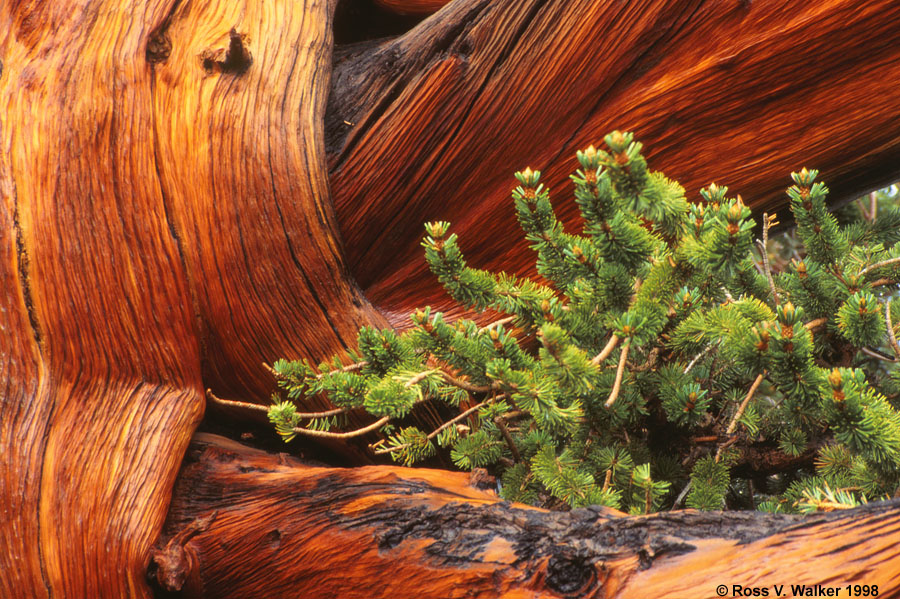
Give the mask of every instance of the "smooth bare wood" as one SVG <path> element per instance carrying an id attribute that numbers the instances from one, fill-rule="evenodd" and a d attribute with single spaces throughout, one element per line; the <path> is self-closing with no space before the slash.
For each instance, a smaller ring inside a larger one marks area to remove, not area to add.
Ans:
<path id="1" fill-rule="evenodd" d="M 775 595 L 772 585 L 792 585 L 878 584 L 880 597 L 900 597 L 900 550 L 895 541 L 900 531 L 900 505 L 896 501 L 847 512 L 806 518 L 750 512 L 715 513 L 688 511 L 633 518 L 602 507 L 555 513 L 500 501 L 491 489 L 493 481 L 458 473 L 395 467 L 326 468 L 311 466 L 291 457 L 267 454 L 212 435 L 197 435 L 179 480 L 166 530 L 155 554 L 155 577 L 185 597 L 222 598 L 334 597 L 369 599 L 373 597 L 468 598 L 610 597 L 675 599 L 715 597 L 718 584 L 735 585 L 769 588 L 770 597 Z"/>
<path id="2" fill-rule="evenodd" d="M 195 3 L 160 0 L 131 4 L 111 0 L 87 3 L 6 2 L 0 5 L 0 281 L 0 480 L 0 597 L 146 597 L 145 570 L 149 549 L 162 524 L 181 457 L 203 411 L 205 386 L 265 402 L 274 383 L 260 364 L 283 356 L 314 357 L 348 346 L 361 324 L 383 322 L 347 275 L 329 201 L 322 145 L 322 119 L 329 80 L 332 1 Z"/>
<path id="3" fill-rule="evenodd" d="M 730 186 L 760 213 L 783 208 L 791 170 L 816 167 L 839 199 L 900 178 L 900 97 L 893 87 L 900 74 L 900 6 L 891 0 L 798 2 L 778 0 L 646 0 L 639 2 L 459 0 L 400 38 L 338 55 L 327 131 L 334 200 L 352 269 L 372 300 L 402 326 L 413 307 L 430 304 L 448 308 L 447 298 L 425 268 L 420 244 L 425 220 L 449 220 L 461 238 L 461 247 L 475 267 L 533 273 L 534 260 L 516 223 L 509 193 L 515 182 L 511 173 L 528 165 L 544 172 L 560 214 L 571 228 L 578 223 L 568 175 L 578 166 L 573 155 L 613 129 L 633 131 L 646 145 L 650 165 L 686 185 L 688 199 L 698 199 L 697 189 L 713 181 Z"/>

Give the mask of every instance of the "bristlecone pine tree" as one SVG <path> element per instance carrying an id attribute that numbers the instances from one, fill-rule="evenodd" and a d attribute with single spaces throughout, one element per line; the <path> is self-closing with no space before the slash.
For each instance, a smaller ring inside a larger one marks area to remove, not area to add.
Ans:
<path id="1" fill-rule="evenodd" d="M 769 263 L 766 240 L 754 250 L 754 221 L 744 202 L 714 183 L 701 191 L 702 201 L 689 204 L 680 185 L 649 169 L 631 133 L 614 132 L 605 137 L 606 151 L 590 147 L 576 155 L 581 167 L 571 177 L 584 225 L 580 235 L 562 230 L 538 171 L 516 172 L 519 185 L 512 193 L 518 220 L 537 256 L 538 281 L 469 267 L 448 222 L 428 223 L 423 244 L 428 265 L 453 299 L 472 312 L 494 311 L 499 318 L 485 327 L 465 317 L 452 322 L 427 308 L 415 311 L 408 331 L 360 329 L 357 352 L 336 356 L 316 366 L 307 361 L 278 361 L 273 369 L 289 400 L 277 399 L 268 416 L 287 442 L 298 434 L 328 436 L 383 433 L 370 449 L 409 466 L 446 450 L 460 469 L 486 468 L 498 475 L 503 498 L 534 504 L 602 505 L 642 514 L 682 505 L 703 509 L 748 505 L 770 511 L 834 510 L 894 495 L 900 482 L 900 417 L 888 397 L 896 398 L 900 377 L 893 365 L 900 353 L 892 323 L 900 320 L 900 308 L 891 304 L 892 285 L 900 279 L 900 209 L 890 208 L 842 226 L 826 207 L 827 189 L 814 170 L 801 169 L 788 193 L 802 251 L 779 270 Z M 447 417 L 443 425 L 429 432 L 408 424 L 409 413 L 420 403 L 431 402 Z M 762 482 L 741 472 L 740 463 L 761 452 L 784 464 Z M 336 433 L 351 410 L 365 410 L 375 419 L 369 427 Z M 337 408 L 326 413 L 301 411 L 295 402 L 323 393 Z M 765 215 L 762 224 L 764 241 L 775 218 Z M 815 469 L 801 467 L 812 461 L 793 458 L 815 455 Z"/>

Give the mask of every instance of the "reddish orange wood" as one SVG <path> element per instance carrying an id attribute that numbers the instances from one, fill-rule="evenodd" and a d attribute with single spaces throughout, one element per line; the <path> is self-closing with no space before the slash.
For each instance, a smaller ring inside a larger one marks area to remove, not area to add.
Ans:
<path id="1" fill-rule="evenodd" d="M 429 15 L 435 12 L 448 3 L 451 0 L 375 0 L 375 4 L 400 15 Z"/>
<path id="2" fill-rule="evenodd" d="M 758 211 L 783 208 L 791 169 L 817 168 L 839 198 L 900 178 L 900 102 L 893 85 L 900 77 L 900 47 L 890 41 L 900 38 L 900 4 L 890 0 L 799 2 L 776 0 L 648 0 L 640 2 L 566 2 L 473 0 L 455 3 L 401 38 L 344 59 L 337 67 L 330 128 L 332 190 L 351 266 L 372 300 L 401 325 L 414 307 L 432 303 L 447 308 L 447 298 L 425 269 L 420 244 L 424 220 L 449 220 L 461 237 L 461 247 L 475 267 L 532 273 L 534 260 L 515 221 L 509 191 L 515 184 L 512 173 L 527 166 L 544 171 L 559 211 L 571 228 L 578 224 L 568 176 L 576 168 L 575 153 L 614 129 L 634 131 L 646 144 L 650 165 L 685 184 L 690 200 L 698 199 L 697 189 L 714 180 L 740 194 Z"/>
<path id="3" fill-rule="evenodd" d="M 269 455 L 211 435 L 198 435 L 178 483 L 164 538 L 156 555 L 157 577 L 185 597 L 223 598 L 338 597 L 349 599 L 380 597 L 537 599 L 544 597 L 685 599 L 689 597 L 715 597 L 718 584 L 735 585 L 767 588 L 773 597 L 775 583 L 788 587 L 782 596 L 792 596 L 790 584 L 878 585 L 880 597 L 900 597 L 900 550 L 895 541 L 900 532 L 898 502 L 848 512 L 804 518 L 756 513 L 702 513 L 687 511 L 630 519 L 613 510 L 589 509 L 553 513 L 499 501 L 492 491 L 475 489 L 467 474 L 395 467 L 317 468 L 285 456 Z"/>
<path id="4" fill-rule="evenodd" d="M 58 3 L 12 0 L 0 5 L 0 284 L 0 514 L 0 597 L 147 597 L 143 570 L 164 519 L 181 457 L 203 411 L 202 389 L 265 403 L 273 383 L 259 363 L 282 357 L 321 357 L 352 344 L 360 324 L 386 324 L 350 275 L 349 264 L 395 323 L 413 307 L 442 297 L 434 280 L 423 273 L 419 242 L 422 220 L 452 219 L 476 265 L 523 270 L 532 259 L 518 244 L 507 197 L 511 171 L 527 164 L 543 169 L 559 197 L 574 150 L 614 127 L 635 129 L 648 144 L 653 164 L 686 181 L 691 191 L 714 175 L 761 204 L 785 184 L 787 171 L 806 162 L 849 193 L 897 174 L 899 127 L 896 108 L 898 8 L 891 2 L 702 2 L 695 0 L 590 3 L 565 0 L 459 0 L 396 41 L 342 50 L 330 123 L 349 128 L 350 136 L 333 138 L 332 181 L 327 180 L 323 121 L 332 58 L 330 24 L 335 1 L 246 0 L 202 3 L 161 0 Z M 331 532 L 328 519 L 297 521 L 298 531 L 336 540 L 327 550 L 344 550 L 348 539 L 361 539 L 359 577 L 396 567 L 408 585 L 421 580 L 421 553 L 381 554 L 356 533 Z M 540 575 L 494 574 L 510 553 L 501 543 L 473 578 L 453 571 L 425 589 L 438 594 L 463 581 L 512 595 L 539 592 Z M 210 545 L 216 567 L 242 576 L 262 589 L 271 572 L 263 562 Z M 258 521 L 274 518 L 284 496 L 265 497 L 270 474 L 242 472 L 249 497 L 259 490 Z M 430 473 L 429 482 L 449 476 L 453 503 L 481 501 L 451 475 Z M 223 517 L 196 538 L 209 540 L 227 523 L 235 535 L 242 522 Z M 368 486 L 382 471 L 359 471 Z M 340 200 L 332 209 L 329 183 Z M 296 472 L 277 472 L 293 484 Z"/>
<path id="5" fill-rule="evenodd" d="M 265 402 L 273 382 L 260 363 L 288 355 L 317 356 L 351 344 L 360 325 L 382 321 L 348 277 L 330 207 L 322 147 L 322 124 L 330 61 L 330 21 L 334 2 L 269 2 L 194 3 L 152 0 L 133 6 L 110 0 L 87 3 L 6 2 L 0 8 L 0 275 L 0 478 L 0 597 L 119 597 L 147 595 L 144 574 L 149 549 L 163 522 L 172 485 L 186 445 L 203 412 L 203 389 L 208 386 Z"/>

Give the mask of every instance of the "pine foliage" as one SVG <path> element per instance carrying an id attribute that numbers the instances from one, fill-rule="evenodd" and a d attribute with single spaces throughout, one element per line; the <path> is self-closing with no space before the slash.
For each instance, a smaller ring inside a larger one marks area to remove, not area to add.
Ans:
<path id="1" fill-rule="evenodd" d="M 894 367 L 900 352 L 893 330 L 900 313 L 889 301 L 900 276 L 900 212 L 887 206 L 854 219 L 828 211 L 827 189 L 812 169 L 795 173 L 788 194 L 796 227 L 791 258 L 775 265 L 746 204 L 713 183 L 691 204 L 678 184 L 650 170 L 632 134 L 612 132 L 601 151 L 592 146 L 577 153 L 579 167 L 571 177 L 583 224 L 580 232 L 567 232 L 556 216 L 539 171 L 519 171 L 512 197 L 518 221 L 535 255 L 538 279 L 480 270 L 467 263 L 448 222 L 428 222 L 423 245 L 428 266 L 454 300 L 472 312 L 498 315 L 490 325 L 464 318 L 451 322 L 429 308 L 416 310 L 405 333 L 365 327 L 359 331 L 358 350 L 320 364 L 280 360 L 273 367 L 287 400 L 277 398 L 268 415 L 286 442 L 299 434 L 381 434 L 370 449 L 407 465 L 426 462 L 440 452 L 462 469 L 487 468 L 497 476 L 503 498 L 537 504 L 605 505 L 633 513 L 648 513 L 682 504 L 702 510 L 736 506 L 744 488 L 755 507 L 773 511 L 836 509 L 895 494 L 900 483 L 900 377 Z M 442 427 L 427 432 L 410 425 L 410 414 L 421 404 L 430 404 L 447 416 Z M 352 410 L 370 413 L 374 425 L 355 431 L 342 431 L 343 418 Z M 337 409 L 324 413 L 300 413 L 300 405 L 313 396 L 326 396 Z M 761 225 L 764 241 L 775 218 L 765 215 Z M 762 452 L 769 456 L 767 470 L 752 461 Z"/>

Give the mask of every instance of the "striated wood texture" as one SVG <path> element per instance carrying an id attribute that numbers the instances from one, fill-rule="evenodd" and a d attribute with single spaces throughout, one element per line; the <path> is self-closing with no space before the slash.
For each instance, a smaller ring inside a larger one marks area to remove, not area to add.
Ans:
<path id="1" fill-rule="evenodd" d="M 126 597 L 147 595 L 144 574 L 149 548 L 160 530 L 182 454 L 203 412 L 203 387 L 264 400 L 273 382 L 260 364 L 286 355 L 311 356 L 335 351 L 353 341 L 360 324 L 382 322 L 347 274 L 329 200 L 322 145 L 322 117 L 328 86 L 333 2 L 246 1 L 215 3 L 110 0 L 87 3 L 4 2 L 0 13 L 0 373 L 0 597 Z"/>
<path id="2" fill-rule="evenodd" d="M 895 89 L 900 71 L 900 4 L 891 0 L 798 2 L 776 0 L 649 0 L 634 2 L 472 0 L 455 2 L 402 37 L 373 46 L 352 49 L 336 63 L 327 130 L 332 189 L 351 268 L 372 301 L 402 325 L 413 307 L 430 304 L 446 308 L 447 298 L 426 271 L 419 244 L 425 220 L 448 220 L 462 237 L 461 246 L 474 267 L 530 272 L 534 258 L 517 226 L 509 193 L 515 182 L 511 173 L 527 166 L 544 171 L 558 210 L 571 227 L 577 221 L 568 175 L 578 166 L 573 155 L 613 129 L 633 131 L 646 144 L 650 166 L 685 184 L 690 200 L 711 180 L 729 186 L 759 212 L 784 207 L 790 171 L 817 167 L 837 198 L 859 193 L 900 178 L 900 98 Z"/>
<path id="3" fill-rule="evenodd" d="M 418 244 L 423 219 L 452 219 L 476 265 L 522 270 L 531 258 L 518 244 L 507 196 L 513 168 L 542 167 L 559 195 L 574 151 L 613 127 L 635 129 L 649 145 L 654 166 L 684 180 L 692 192 L 712 175 L 763 205 L 800 164 L 820 167 L 841 193 L 857 192 L 897 174 L 898 155 L 897 6 L 888 0 L 817 2 L 658 0 L 603 2 L 560 0 L 456 0 L 400 38 L 340 49 L 329 119 L 330 177 L 326 161 L 325 114 L 333 56 L 331 22 L 336 0 L 249 0 L 197 2 L 166 0 L 44 2 L 9 0 L 0 4 L 0 459 L 0 597 L 148 597 L 144 573 L 151 547 L 163 524 L 179 464 L 204 409 L 203 391 L 265 403 L 273 382 L 260 364 L 281 357 L 319 358 L 353 343 L 359 325 L 398 322 L 411 307 L 443 297 L 435 281 L 424 273 Z M 326 511 L 328 519 L 299 521 L 308 537 L 360 542 L 360 561 L 383 569 L 355 571 L 371 584 L 393 584 L 384 573 L 390 567 L 419 582 L 418 553 L 382 553 L 359 536 L 326 535 L 344 516 Z M 434 594 L 467 581 L 517 596 L 553 577 L 495 574 L 515 550 L 498 541 L 472 580 L 464 569 L 422 587 Z M 240 554 L 220 545 L 208 553 L 201 572 L 230 571 L 220 582 L 279 580 L 259 554 Z M 247 493 L 274 493 L 246 506 L 247 523 L 263 523 L 283 506 L 267 471 L 248 469 L 240 480 Z M 457 505 L 454 518 L 492 498 L 462 489 L 459 475 L 416 474 L 456 495 L 427 501 Z M 184 533 L 208 540 L 225 525 L 241 526 L 225 513 Z M 387 489 L 345 509 L 358 515 L 393 496 Z M 341 472 L 332 491 L 353 498 L 353 475 Z M 403 476 L 390 470 L 359 470 L 360 482 Z M 388 316 L 373 308 L 349 267 Z M 348 445 L 340 447 L 359 464 L 369 459 Z M 183 497 L 216 501 L 182 485 Z M 513 510 L 503 526 L 526 526 Z M 294 485 L 297 469 L 275 473 Z M 304 475 L 298 494 L 309 493 L 310 475 Z M 426 504 L 409 504 L 430 517 Z"/>
<path id="4" fill-rule="evenodd" d="M 898 502 L 870 506 L 848 513 L 802 517 L 743 512 L 721 513 L 679 512 L 632 518 L 605 508 L 589 508 L 560 514 L 499 501 L 488 480 L 432 470 L 383 467 L 341 469 L 312 467 L 290 457 L 267 454 L 212 435 L 197 435 L 180 478 L 163 538 L 154 554 L 154 575 L 162 589 L 182 591 L 181 597 L 225 598 L 334 597 L 368 599 L 376 597 L 536 599 L 542 597 L 644 599 L 648 597 L 677 599 L 716 597 L 716 586 L 725 584 L 731 597 L 734 585 L 765 588 L 775 597 L 774 584 L 787 586 L 781 596 L 794 596 L 789 585 L 878 585 L 880 597 L 900 597 L 900 549 L 894 541 L 900 532 Z M 260 567 L 249 573 L 246 564 L 249 559 Z"/>

